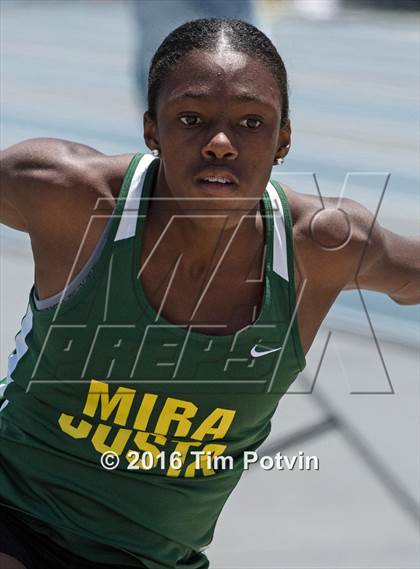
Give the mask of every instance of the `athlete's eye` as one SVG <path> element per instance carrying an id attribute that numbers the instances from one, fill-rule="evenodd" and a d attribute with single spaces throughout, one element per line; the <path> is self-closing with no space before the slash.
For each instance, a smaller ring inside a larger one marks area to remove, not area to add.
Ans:
<path id="1" fill-rule="evenodd" d="M 198 116 L 192 115 L 185 115 L 179 118 L 184 125 L 189 126 L 196 126 L 202 123 L 201 119 Z"/>
<path id="2" fill-rule="evenodd" d="M 247 118 L 249 119 L 245 119 L 240 122 L 240 125 L 246 127 L 246 128 L 255 130 L 256 129 L 262 124 L 262 121 L 256 118 Z"/>

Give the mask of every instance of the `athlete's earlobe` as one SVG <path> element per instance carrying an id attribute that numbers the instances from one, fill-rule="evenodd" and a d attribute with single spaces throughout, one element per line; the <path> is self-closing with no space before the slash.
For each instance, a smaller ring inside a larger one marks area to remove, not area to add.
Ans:
<path id="1" fill-rule="evenodd" d="M 146 111 L 143 116 L 144 142 L 145 140 L 146 145 L 152 152 L 156 151 L 160 151 L 160 147 L 158 129 L 156 121 L 153 119 L 148 111 Z"/>
<path id="2" fill-rule="evenodd" d="M 279 131 L 278 144 L 278 148 L 274 160 L 274 164 L 282 164 L 289 151 L 291 143 L 291 124 L 289 119 L 286 123 Z"/>

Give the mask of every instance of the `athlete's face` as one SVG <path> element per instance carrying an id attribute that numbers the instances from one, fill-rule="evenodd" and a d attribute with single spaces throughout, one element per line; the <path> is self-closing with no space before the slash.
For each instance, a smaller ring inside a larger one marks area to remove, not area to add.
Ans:
<path id="1" fill-rule="evenodd" d="M 216 52 L 194 51 L 185 56 L 163 82 L 156 105 L 156 122 L 145 114 L 145 140 L 150 148 L 160 148 L 162 161 L 159 181 L 164 192 L 175 197 L 196 199 L 189 201 L 182 200 L 182 208 L 195 209 L 199 202 L 199 209 L 233 210 L 250 211 L 260 198 L 269 179 L 271 169 L 275 159 L 287 153 L 287 146 L 290 142 L 290 126 L 281 128 L 281 96 L 278 84 L 268 68 L 257 59 L 244 54 L 224 49 Z M 204 197 L 217 199 L 196 200 Z"/>

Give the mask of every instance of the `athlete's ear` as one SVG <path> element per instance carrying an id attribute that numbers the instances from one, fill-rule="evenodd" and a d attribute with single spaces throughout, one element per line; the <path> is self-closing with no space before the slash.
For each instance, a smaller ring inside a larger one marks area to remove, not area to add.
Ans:
<path id="1" fill-rule="evenodd" d="M 148 111 L 146 111 L 143 116 L 144 138 L 145 142 L 147 146 L 150 150 L 160 150 L 159 135 L 156 120 L 153 119 Z"/>
<path id="2" fill-rule="evenodd" d="M 279 130 L 278 140 L 277 147 L 277 151 L 275 157 L 275 161 L 279 160 L 283 160 L 287 155 L 289 151 L 291 143 L 291 124 L 289 118 L 286 123 Z"/>

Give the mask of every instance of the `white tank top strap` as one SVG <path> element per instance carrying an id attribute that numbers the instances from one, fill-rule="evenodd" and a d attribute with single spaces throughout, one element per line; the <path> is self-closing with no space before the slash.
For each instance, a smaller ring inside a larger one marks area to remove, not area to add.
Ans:
<path id="1" fill-rule="evenodd" d="M 287 281 L 289 281 L 288 271 L 287 242 L 284 211 L 280 197 L 276 189 L 270 181 L 267 185 L 266 189 L 270 199 L 273 215 L 273 271 Z"/>
<path id="2" fill-rule="evenodd" d="M 130 185 L 125 202 L 124 207 L 115 237 L 114 241 L 119 241 L 125 239 L 131 238 L 135 236 L 139 207 L 143 189 L 146 173 L 148 168 L 155 158 L 152 154 L 144 154 L 140 160 L 132 177 Z"/>

